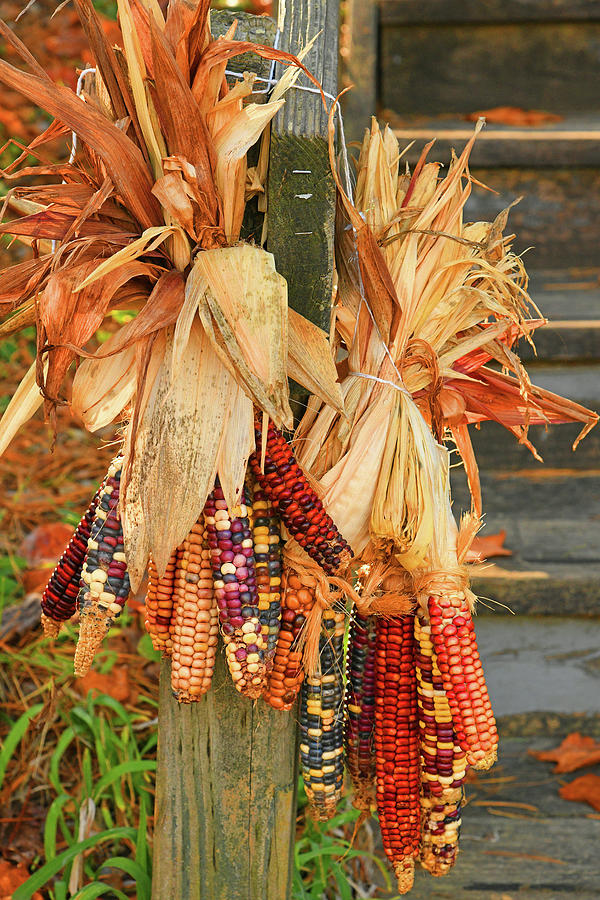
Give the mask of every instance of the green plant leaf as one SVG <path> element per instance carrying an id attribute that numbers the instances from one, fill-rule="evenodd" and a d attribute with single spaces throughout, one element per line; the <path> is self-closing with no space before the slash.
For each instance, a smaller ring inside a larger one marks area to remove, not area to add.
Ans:
<path id="1" fill-rule="evenodd" d="M 51 758 L 49 776 L 50 782 L 58 794 L 63 793 L 59 772 L 60 765 L 63 755 L 73 739 L 75 738 L 75 732 L 72 727 L 68 727 L 62 734 L 59 739 Z"/>
<path id="2" fill-rule="evenodd" d="M 44 828 L 44 854 L 46 860 L 52 859 L 56 854 L 56 836 L 59 820 L 61 818 L 63 809 L 66 804 L 72 800 L 71 796 L 63 793 L 54 799 L 47 813 Z"/>
<path id="3" fill-rule="evenodd" d="M 48 861 L 14 892 L 12 900 L 31 900 L 33 894 L 43 886 L 79 854 L 112 839 L 116 841 L 124 839 L 134 840 L 136 834 L 135 829 L 128 827 L 118 827 L 100 833 L 82 841 L 74 844 L 53 859 Z"/>
<path id="4" fill-rule="evenodd" d="M 98 803 L 103 791 L 109 786 L 125 775 L 140 772 L 148 772 L 156 770 L 156 761 L 152 760 L 145 761 L 143 760 L 134 760 L 126 762 L 120 764 L 101 778 L 96 784 L 93 795 L 93 799 Z"/>
<path id="5" fill-rule="evenodd" d="M 28 728 L 30 721 L 43 709 L 43 704 L 39 703 L 31 707 L 19 717 L 12 726 L 4 741 L 0 754 L 0 789 L 2 786 L 8 764 L 11 757 L 19 743 L 24 736 Z"/>
<path id="6" fill-rule="evenodd" d="M 129 900 L 126 894 L 115 888 L 111 885 L 96 882 L 85 886 L 75 894 L 72 900 L 93 900 L 105 894 L 109 894 L 117 900 Z"/>
<path id="7" fill-rule="evenodd" d="M 136 881 L 136 888 L 137 900 L 149 900 L 151 893 L 151 879 L 147 872 L 135 861 L 128 857 L 113 857 L 102 863 L 102 869 L 109 868 L 117 868 L 123 871 Z"/>

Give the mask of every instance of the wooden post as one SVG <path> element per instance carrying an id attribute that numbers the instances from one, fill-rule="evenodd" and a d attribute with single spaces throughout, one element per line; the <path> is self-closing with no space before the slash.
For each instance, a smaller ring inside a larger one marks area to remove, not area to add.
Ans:
<path id="1" fill-rule="evenodd" d="M 268 191 L 268 224 L 267 247 L 275 256 L 278 271 L 288 280 L 289 305 L 328 331 L 331 307 L 335 205 L 335 187 L 330 171 L 327 147 L 327 116 L 319 94 L 292 89 L 288 94 L 285 105 L 274 120 L 271 134 L 272 146 Z M 317 40 L 303 61 L 321 83 L 325 91 L 333 96 L 337 93 L 339 3 L 335 0 L 280 0 L 278 19 L 281 49 L 296 53 L 318 34 Z M 297 84 L 313 87 L 303 74 Z"/>
<path id="2" fill-rule="evenodd" d="M 365 128 L 369 125 L 371 115 L 375 115 L 377 107 L 377 66 L 379 3 L 375 0 L 347 0 L 345 7 L 345 16 L 341 44 L 341 60 L 342 84 L 344 88 L 352 85 L 352 90 L 345 94 L 342 100 L 346 138 L 348 142 L 362 140 Z"/>
<path id="3" fill-rule="evenodd" d="M 223 653 L 219 653 L 210 692 L 198 703 L 179 706 L 170 693 L 170 661 L 161 662 L 152 900 L 288 900 L 291 891 L 298 769 L 297 706 L 289 713 L 276 712 L 260 700 L 254 703 L 234 691 Z M 333 260 L 334 190 L 327 162 L 326 121 L 319 96 L 292 91 L 274 130 L 270 163 L 268 247 L 274 253 L 278 270 L 287 277 L 291 304 L 319 323 L 328 327 Z M 296 50 L 322 28 L 326 29 L 306 64 L 323 80 L 327 91 L 335 93 L 337 62 L 337 2 L 288 0 L 282 23 L 284 38 L 281 47 Z M 252 17 L 240 17 L 244 36 L 258 35 L 261 42 L 273 33 L 272 25 L 262 17 L 255 22 L 259 32 L 253 32 Z M 311 230 L 309 242 L 294 233 Z M 294 195 L 311 194 L 306 200 Z"/>

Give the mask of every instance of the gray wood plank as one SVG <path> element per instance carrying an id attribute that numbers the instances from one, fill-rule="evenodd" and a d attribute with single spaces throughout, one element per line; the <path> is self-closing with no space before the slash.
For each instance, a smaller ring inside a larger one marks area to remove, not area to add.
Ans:
<path id="1" fill-rule="evenodd" d="M 380 13 L 383 25 L 431 22 L 441 23 L 458 22 L 498 22 L 600 20 L 600 2 L 596 0 L 379 0 Z"/>
<path id="2" fill-rule="evenodd" d="M 381 81 L 380 102 L 384 110 L 390 109 L 400 115 L 414 114 L 455 116 L 497 106 L 507 105 L 566 114 L 595 110 L 599 107 L 596 87 L 598 65 L 597 49 L 600 38 L 600 22 L 562 22 L 496 25 L 472 24 L 390 26 L 381 28 L 379 72 Z"/>

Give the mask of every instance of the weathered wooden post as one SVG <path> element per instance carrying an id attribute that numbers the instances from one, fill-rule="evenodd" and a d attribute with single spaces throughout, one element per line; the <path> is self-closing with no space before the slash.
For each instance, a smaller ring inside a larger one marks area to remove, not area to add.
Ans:
<path id="1" fill-rule="evenodd" d="M 210 692 L 197 703 L 180 706 L 171 695 L 169 660 L 161 662 L 154 851 L 153 900 L 286 900 L 290 894 L 295 830 L 298 757 L 297 710 L 288 714 L 275 711 L 261 701 L 253 703 L 234 690 L 223 655 L 219 655 Z M 320 95 L 293 89 L 273 126 L 269 186 L 268 249 L 274 253 L 278 270 L 287 278 L 291 305 L 319 324 L 328 327 L 331 290 L 335 193 L 328 165 L 326 136 L 327 122 Z M 295 52 L 321 31 L 305 62 L 330 94 L 336 94 L 338 3 L 325 0 L 287 0 L 279 9 L 280 48 Z M 264 43 L 275 29 L 263 18 L 243 17 L 243 27 L 248 36 Z"/>

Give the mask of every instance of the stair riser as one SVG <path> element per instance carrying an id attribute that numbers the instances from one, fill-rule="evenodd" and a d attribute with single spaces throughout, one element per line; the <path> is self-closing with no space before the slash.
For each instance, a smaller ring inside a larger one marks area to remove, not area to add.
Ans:
<path id="1" fill-rule="evenodd" d="M 381 50 L 380 69 L 382 107 L 401 115 L 433 115 L 462 114 L 503 105 L 517 106 L 566 113 L 596 109 L 598 103 L 597 84 L 600 22 L 539 22 L 484 25 L 480 24 L 385 26 L 380 31 Z"/>

